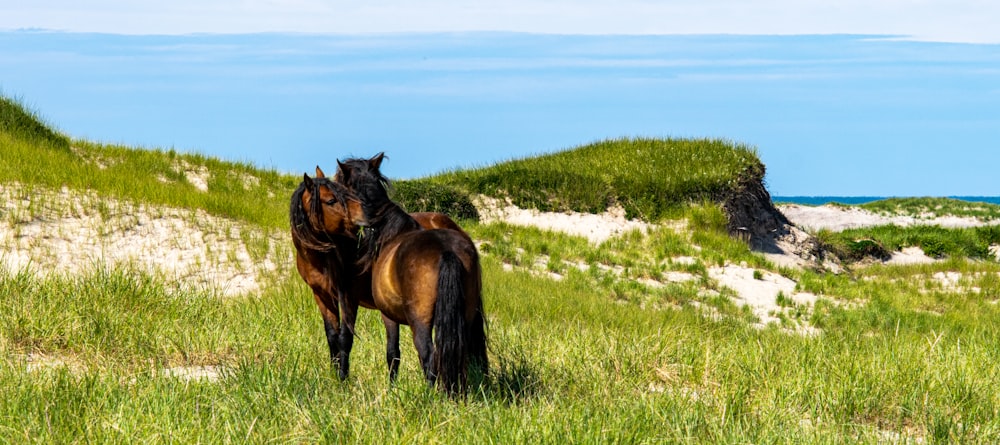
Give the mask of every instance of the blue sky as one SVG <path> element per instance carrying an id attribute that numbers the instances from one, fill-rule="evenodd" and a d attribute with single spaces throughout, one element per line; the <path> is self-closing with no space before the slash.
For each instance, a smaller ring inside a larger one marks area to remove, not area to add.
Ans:
<path id="1" fill-rule="evenodd" d="M 195 151 L 290 172 L 310 171 L 316 163 L 331 169 L 337 157 L 388 152 L 387 173 L 395 177 L 411 177 L 567 148 L 604 138 L 627 136 L 719 137 L 754 144 L 768 167 L 768 185 L 774 195 L 1000 195 L 995 171 L 1000 162 L 1000 34 L 986 18 L 1000 16 L 1000 8 L 986 2 L 885 1 L 872 6 L 862 2 L 762 2 L 709 1 L 697 3 L 626 1 L 530 2 L 374 1 L 370 2 L 254 1 L 201 3 L 180 1 L 156 7 L 137 2 L 64 2 L 45 0 L 4 5 L 0 21 L 0 92 L 20 98 L 57 127 L 75 137 L 140 146 Z M 57 29 L 63 32 L 16 31 L 29 28 Z"/>

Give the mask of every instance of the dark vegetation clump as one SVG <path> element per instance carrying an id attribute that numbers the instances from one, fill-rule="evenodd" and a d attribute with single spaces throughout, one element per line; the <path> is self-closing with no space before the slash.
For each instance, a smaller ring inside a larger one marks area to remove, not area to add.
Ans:
<path id="1" fill-rule="evenodd" d="M 479 215 L 468 194 L 453 186 L 418 180 L 402 180 L 393 182 L 392 199 L 398 203 L 409 212 L 435 212 L 447 214 L 454 219 L 467 220 L 478 220 Z"/>
<path id="2" fill-rule="evenodd" d="M 819 237 L 820 248 L 828 255 L 832 255 L 841 261 L 847 263 L 857 262 L 869 259 L 884 261 L 891 259 L 891 253 L 882 243 L 875 239 L 869 238 L 851 238 L 828 232 L 822 232 Z"/>

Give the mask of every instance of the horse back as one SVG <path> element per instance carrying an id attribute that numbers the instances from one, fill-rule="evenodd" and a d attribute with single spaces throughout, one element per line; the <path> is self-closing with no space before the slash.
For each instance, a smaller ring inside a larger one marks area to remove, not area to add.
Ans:
<path id="1" fill-rule="evenodd" d="M 416 212 L 409 215 L 424 229 L 450 229 L 458 232 L 466 238 L 469 243 L 472 243 L 471 237 L 453 220 L 446 214 L 434 212 Z"/>
<path id="2" fill-rule="evenodd" d="M 439 264 L 444 252 L 452 252 L 462 263 L 464 278 L 463 282 L 466 298 L 467 318 L 472 318 L 481 306 L 479 258 L 475 246 L 465 233 L 450 229 L 433 229 L 408 232 L 399 236 L 382 251 L 373 271 L 373 291 L 375 302 L 380 310 L 396 322 L 410 325 L 412 320 L 428 323 L 432 320 L 438 285 Z"/>

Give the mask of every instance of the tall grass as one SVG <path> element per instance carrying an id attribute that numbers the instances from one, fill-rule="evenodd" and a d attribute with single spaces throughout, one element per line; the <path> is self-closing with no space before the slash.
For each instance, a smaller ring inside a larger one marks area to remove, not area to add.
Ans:
<path id="1" fill-rule="evenodd" d="M 351 379 L 341 384 L 327 362 L 319 318 L 305 289 L 292 277 L 256 297 L 220 300 L 196 294 L 173 294 L 140 273 L 100 270 L 80 278 L 0 275 L 0 298 L 12 305 L 3 313 L 0 374 L 0 433 L 15 442 L 388 442 L 544 442 L 847 443 L 910 440 L 985 443 L 1000 439 L 1000 384 L 996 382 L 998 339 L 996 306 L 978 296 L 940 304 L 945 316 L 929 315 L 877 280 L 854 293 L 868 303 L 852 308 L 823 304 L 815 317 L 825 333 L 817 337 L 799 337 L 774 329 L 756 330 L 736 318 L 711 319 L 695 309 L 653 310 L 613 302 L 603 289 L 579 280 L 554 281 L 519 272 L 503 272 L 493 256 L 484 260 L 485 294 L 490 324 L 492 374 L 466 401 L 456 403 L 424 387 L 412 348 L 404 348 L 400 382 L 388 385 L 383 361 L 384 341 L 378 317 L 367 309 L 361 313 Z M 165 367 L 196 364 L 222 366 L 220 380 L 186 380 L 163 373 Z M 74 366 L 32 367 L 29 355 L 55 357 Z M 823 292 L 845 293 L 859 285 L 848 280 L 823 283 Z M 804 278 L 805 287 L 814 290 L 824 277 Z"/>

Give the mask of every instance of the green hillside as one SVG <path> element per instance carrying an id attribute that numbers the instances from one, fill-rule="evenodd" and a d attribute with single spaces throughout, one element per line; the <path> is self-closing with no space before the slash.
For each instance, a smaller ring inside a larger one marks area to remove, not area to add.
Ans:
<path id="1" fill-rule="evenodd" d="M 454 171 L 416 180 L 397 182 L 396 196 L 410 211 L 441 210 L 460 218 L 476 217 L 469 198 L 476 194 L 510 199 L 520 207 L 555 211 L 572 210 L 599 214 L 615 203 L 622 206 L 629 217 L 653 221 L 691 202 L 720 201 L 742 175 L 762 174 L 763 167 L 752 147 L 721 140 L 639 139 L 608 140 L 552 154 L 499 163 L 488 167 Z M 0 179 L 47 186 L 96 190 L 112 196 L 191 208 L 201 208 L 217 214 L 269 225 L 280 224 L 284 196 L 300 178 L 296 175 L 285 175 L 243 164 L 222 161 L 203 156 L 72 141 L 43 123 L 16 101 L 3 98 L 0 119 L 0 142 L 4 147 L 4 166 L 0 167 Z M 209 178 L 207 193 L 188 193 L 194 189 L 183 171 L 204 168 Z M 242 187 L 244 177 L 255 177 L 252 188 Z"/>
<path id="2" fill-rule="evenodd" d="M 754 148 L 722 140 L 709 140 L 629 138 L 603 141 L 556 153 L 505 162 L 481 168 L 454 171 L 430 179 L 451 185 L 469 192 L 507 198 L 520 207 L 551 211 L 570 210 L 600 214 L 613 204 L 623 205 L 629 217 L 654 220 L 685 204 L 707 200 L 720 202 L 741 175 L 763 170 Z"/>
<path id="3" fill-rule="evenodd" d="M 91 143 L 66 136 L 15 100 L 3 99 L 0 111 L 0 347 L 0 443 L 998 443 L 1000 438 L 1000 311 L 1000 266 L 988 250 L 1000 240 L 994 228 L 955 230 L 936 228 L 875 228 L 817 236 L 846 260 L 837 270 L 779 265 L 731 235 L 733 208 L 769 204 L 762 182 L 764 169 L 752 147 L 720 140 L 624 139 L 603 141 L 557 153 L 395 183 L 395 195 L 410 211 L 438 209 L 460 218 L 482 253 L 485 309 L 489 323 L 491 373 L 461 402 L 427 390 L 405 327 L 399 381 L 391 387 L 386 378 L 384 329 L 376 311 L 360 311 L 350 379 L 341 383 L 329 364 L 322 324 L 309 290 L 295 272 L 287 226 L 288 199 L 301 177 L 200 155 Z M 477 221 L 472 199 L 477 194 L 509 199 L 523 208 L 600 213 L 613 204 L 652 224 L 601 241 L 502 222 Z M 204 288 L 176 285 L 191 277 L 167 278 L 138 261 L 115 263 L 81 257 L 86 243 L 78 235 L 109 238 L 93 250 L 106 256 L 160 232 L 151 249 L 184 253 L 161 257 L 162 267 L 208 251 L 192 268 L 200 271 L 252 264 L 232 274 L 261 273 L 251 290 L 226 294 L 214 282 Z M 937 262 L 903 265 L 848 259 L 870 246 L 883 252 L 916 245 L 941 257 Z M 886 211 L 927 206 L 946 212 L 940 201 L 886 202 Z"/>

